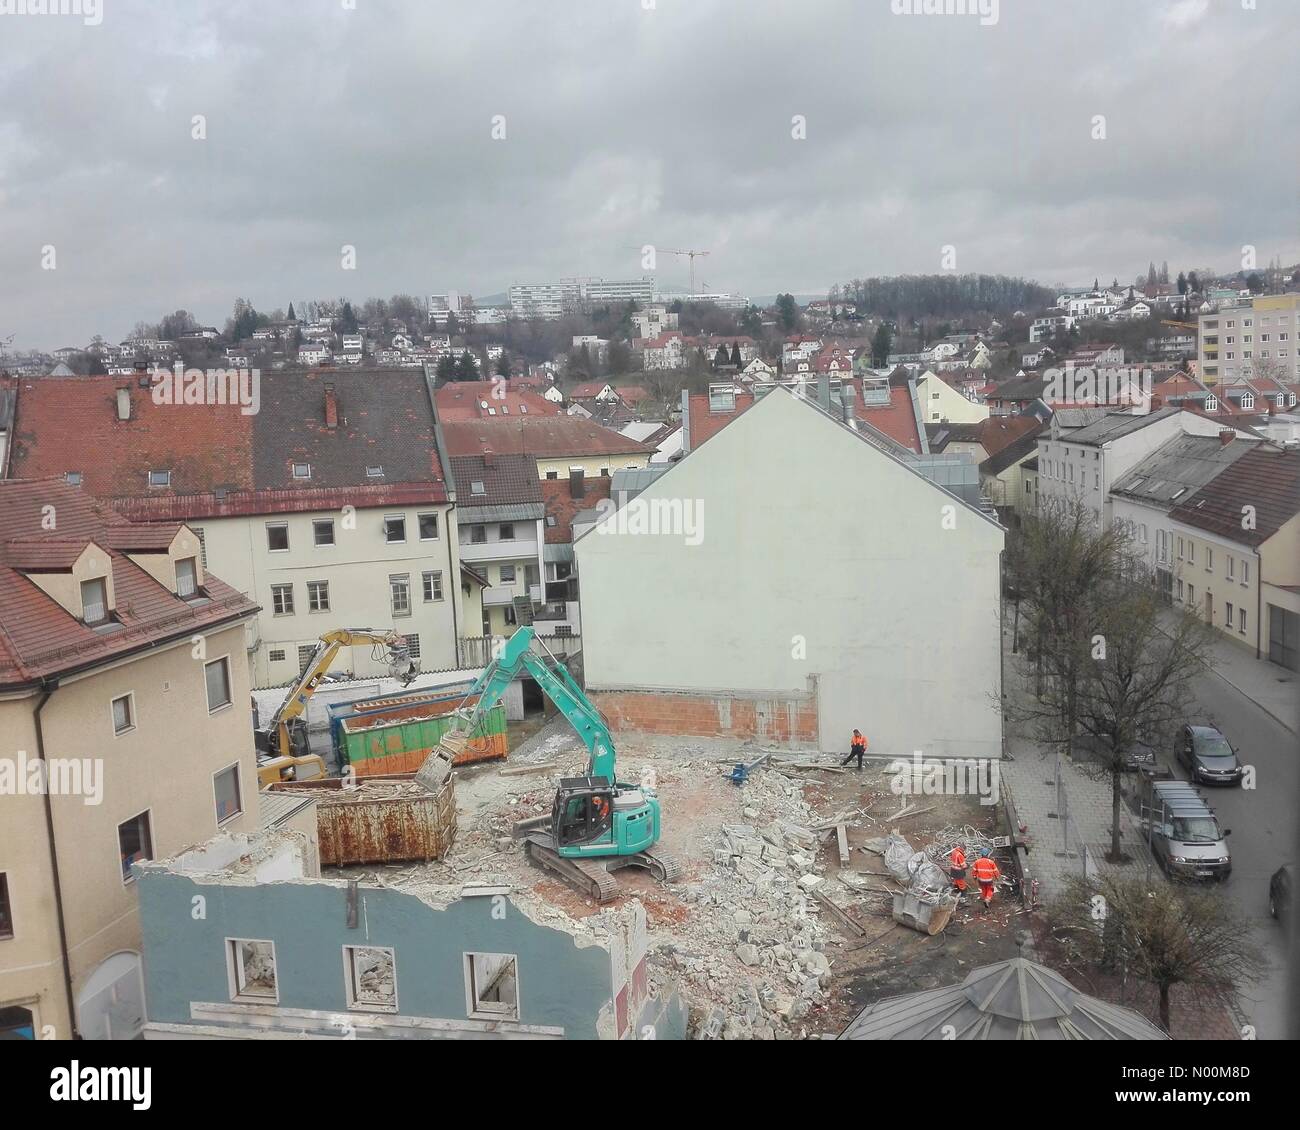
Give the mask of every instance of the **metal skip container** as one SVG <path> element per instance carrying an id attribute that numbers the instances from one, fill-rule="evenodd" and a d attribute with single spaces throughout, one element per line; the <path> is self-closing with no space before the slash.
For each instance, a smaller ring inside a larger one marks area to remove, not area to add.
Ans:
<path id="1" fill-rule="evenodd" d="M 316 800 L 320 861 L 323 867 L 442 859 L 452 846 L 456 832 L 456 812 L 453 780 L 449 778 L 433 792 L 416 782 L 411 774 L 371 776 L 354 782 L 339 778 L 277 783 L 271 789 L 310 795 Z"/>

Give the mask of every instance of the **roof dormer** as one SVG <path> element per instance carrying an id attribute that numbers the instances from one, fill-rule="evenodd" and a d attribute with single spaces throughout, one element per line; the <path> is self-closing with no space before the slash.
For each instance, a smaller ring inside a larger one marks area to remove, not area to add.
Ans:
<path id="1" fill-rule="evenodd" d="M 177 523 L 133 524 L 112 527 L 106 532 L 105 539 L 112 548 L 124 554 L 165 589 L 184 600 L 204 599 L 206 595 L 201 543 L 197 534 L 187 526 Z"/>
<path id="2" fill-rule="evenodd" d="M 22 573 L 73 617 L 93 628 L 114 622 L 116 606 L 110 554 L 106 548 L 87 538 L 30 537 L 10 541 L 6 547 L 6 564 Z"/>

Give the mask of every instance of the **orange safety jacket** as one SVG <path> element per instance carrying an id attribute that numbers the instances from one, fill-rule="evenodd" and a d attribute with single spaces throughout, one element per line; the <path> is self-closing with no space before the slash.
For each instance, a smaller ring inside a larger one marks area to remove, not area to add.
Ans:
<path id="1" fill-rule="evenodd" d="M 949 873 L 951 877 L 958 878 L 964 878 L 966 874 L 966 858 L 964 852 L 959 848 L 954 848 L 950 855 L 950 864 Z"/>
<path id="2" fill-rule="evenodd" d="M 987 857 L 980 857 L 973 866 L 973 873 L 977 882 L 990 884 L 996 881 L 1000 876 L 1000 872 L 995 862 Z"/>
<path id="3" fill-rule="evenodd" d="M 851 740 L 851 748 L 855 753 L 860 746 L 864 752 L 868 745 L 866 737 L 859 733 L 855 733 Z"/>

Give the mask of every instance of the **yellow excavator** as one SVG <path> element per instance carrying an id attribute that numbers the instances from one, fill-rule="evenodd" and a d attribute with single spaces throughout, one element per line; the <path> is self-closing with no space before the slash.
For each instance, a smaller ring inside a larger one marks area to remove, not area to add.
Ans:
<path id="1" fill-rule="evenodd" d="M 324 761 L 309 750 L 305 716 L 308 703 L 343 647 L 368 643 L 373 645 L 372 658 L 386 660 L 389 677 L 398 679 L 404 688 L 419 674 L 405 640 L 394 631 L 364 628 L 334 630 L 322 635 L 310 660 L 265 729 L 255 728 L 259 787 L 286 780 L 304 780 L 327 775 Z"/>

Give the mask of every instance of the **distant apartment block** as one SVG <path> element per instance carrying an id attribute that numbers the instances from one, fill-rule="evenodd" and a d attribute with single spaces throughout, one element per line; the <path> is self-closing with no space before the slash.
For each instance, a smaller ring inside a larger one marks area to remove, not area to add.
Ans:
<path id="1" fill-rule="evenodd" d="M 1214 312 L 1202 312 L 1199 317 L 1198 348 L 1199 376 L 1208 386 L 1238 378 L 1270 377 L 1289 383 L 1300 381 L 1300 351 L 1296 335 L 1300 328 L 1300 292 L 1282 295 L 1261 296 L 1234 306 L 1222 306 Z"/>

